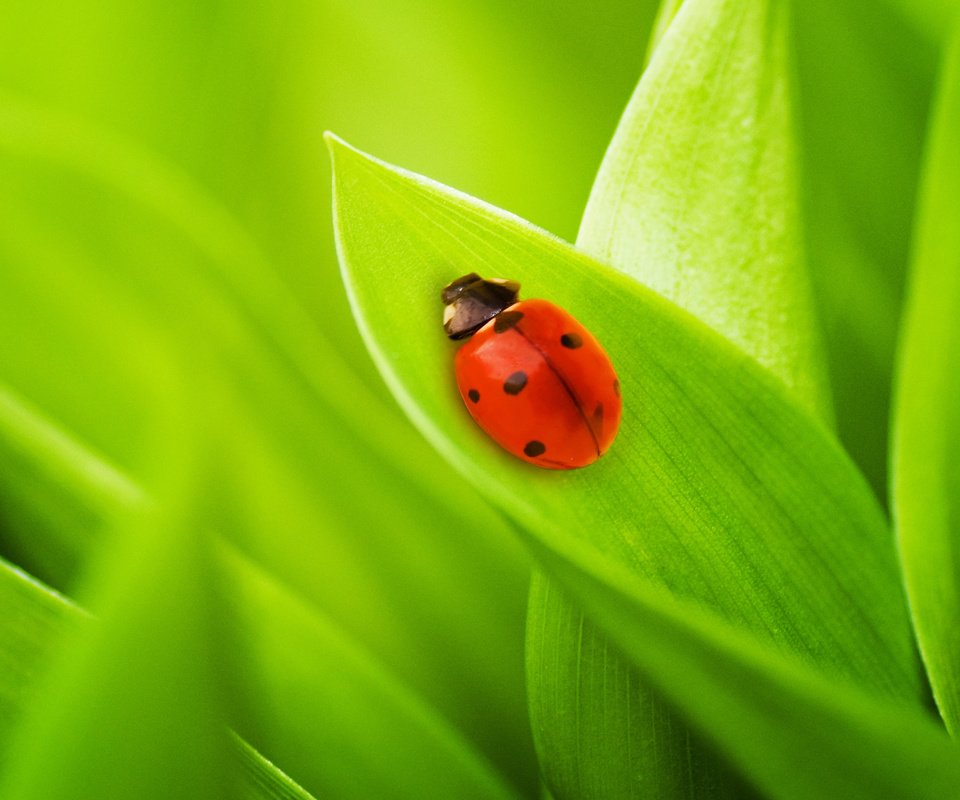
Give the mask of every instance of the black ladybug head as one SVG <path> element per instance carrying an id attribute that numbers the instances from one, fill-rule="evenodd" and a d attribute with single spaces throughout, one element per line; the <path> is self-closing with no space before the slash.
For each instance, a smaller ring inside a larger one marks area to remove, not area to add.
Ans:
<path id="1" fill-rule="evenodd" d="M 462 339 L 470 336 L 491 319 L 510 306 L 517 302 L 520 284 L 515 281 L 493 279 L 485 280 L 475 273 L 470 273 L 454 281 L 444 288 L 440 295 L 445 307 L 443 320 L 444 330 L 451 339 Z"/>

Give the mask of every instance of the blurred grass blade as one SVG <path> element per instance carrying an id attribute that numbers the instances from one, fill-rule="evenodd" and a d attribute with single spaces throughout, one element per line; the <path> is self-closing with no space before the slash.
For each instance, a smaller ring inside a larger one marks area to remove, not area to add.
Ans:
<path id="1" fill-rule="evenodd" d="M 960 543 L 960 227 L 957 223 L 957 210 L 960 206 L 960 27 L 941 77 L 940 93 L 932 127 L 917 225 L 910 289 L 896 380 L 892 489 L 899 544 L 916 631 L 937 704 L 951 733 L 960 733 L 960 651 L 957 646 L 957 633 L 960 628 L 960 562 L 957 554 Z"/>
<path id="2" fill-rule="evenodd" d="M 7 760 L 5 751 L 25 712 L 29 710 L 38 679 L 60 653 L 63 639 L 71 634 L 87 615 L 66 598 L 43 585 L 21 570 L 4 561 L 0 560 L 0 630 L 0 775 Z"/>
<path id="3" fill-rule="evenodd" d="M 241 690 L 244 700 L 235 707 L 237 729 L 253 732 L 265 750 L 281 758 L 286 768 L 319 796 L 356 797 L 425 797 L 441 786 L 448 796 L 509 798 L 513 793 L 480 753 L 427 704 L 321 614 L 276 584 L 267 574 L 224 542 L 214 548 L 217 574 L 228 610 L 230 656 L 219 668 L 225 675 L 231 663 L 239 666 L 230 682 Z M 8 391 L 6 403 L 34 436 L 13 454 L 25 475 L 46 475 L 32 501 L 39 505 L 62 501 L 65 509 L 90 509 L 101 503 L 107 518 L 123 513 L 131 495 L 152 504 L 132 480 L 42 417 Z M 81 547 L 89 521 L 85 513 L 63 520 L 65 531 L 78 530 L 74 546 Z M 4 436 L 0 434 L 0 465 L 11 460 Z M 103 495 L 101 475 L 111 475 L 113 490 Z M 226 403 L 218 407 L 225 424 L 234 424 Z M 257 475 L 268 476 L 261 461 Z"/>
<path id="4" fill-rule="evenodd" d="M 881 498 L 886 497 L 890 387 L 903 283 L 924 133 L 928 124 L 930 93 L 936 67 L 935 46 L 912 31 L 894 5 L 917 7 L 916 0 L 807 0 L 788 4 L 794 19 L 798 78 L 808 263 L 816 288 L 819 310 L 826 334 L 839 437 Z"/>
<path id="5" fill-rule="evenodd" d="M 236 734 L 230 733 L 236 751 L 239 776 L 234 782 L 231 795 L 239 800 L 312 800 L 312 796 Z"/>
<path id="6" fill-rule="evenodd" d="M 712 606 L 722 615 L 819 662 L 828 673 L 849 677 L 867 688 L 915 702 L 919 692 L 912 642 L 888 528 L 867 486 L 829 434 L 786 395 L 783 385 L 741 352 L 671 303 L 518 219 L 423 178 L 379 162 L 330 137 L 335 171 L 336 224 L 342 267 L 359 326 L 386 381 L 417 425 L 448 460 L 523 528 L 547 538 L 559 530 L 571 531 L 642 577 Z M 543 296 L 567 308 L 599 336 L 618 368 L 625 402 L 620 438 L 606 456 L 588 469 L 563 473 L 541 471 L 509 457 L 480 433 L 463 409 L 452 378 L 453 345 L 441 334 L 439 291 L 453 277 L 470 271 L 520 279 L 527 297 Z"/>
<path id="7" fill-rule="evenodd" d="M 63 644 L 75 641 L 77 626 L 90 624 L 88 615 L 69 600 L 38 582 L 21 570 L 0 559 L 0 605 L 5 611 L 0 617 L 0 775 L 6 760 L 5 748 L 24 715 L 28 716 L 32 705 L 44 702 L 36 691 L 43 686 L 40 678 L 62 654 Z M 231 795 L 246 800 L 308 800 L 311 796 L 235 734 L 230 735 L 236 750 L 237 773 Z"/>
<path id="8" fill-rule="evenodd" d="M 98 618 L 78 631 L 63 659 L 51 674 L 49 684 L 39 689 L 8 753 L 7 769 L 0 780 L 0 795 L 5 797 L 79 800 L 83 798 L 207 798 L 223 795 L 230 766 L 222 729 L 222 686 L 218 680 L 218 648 L 213 621 L 205 542 L 192 523 L 196 455 L 187 437 L 193 429 L 175 403 L 169 420 L 163 418 L 155 429 L 163 437 L 162 472 L 158 488 L 165 506 L 133 513 L 119 523 L 124 527 L 123 545 L 100 562 L 90 606 Z"/>
<path id="9" fill-rule="evenodd" d="M 103 459 L 79 446 L 4 385 L 0 384 L 0 482 L 3 488 L 2 518 L 6 528 L 3 538 L 6 553 L 18 562 L 51 578 L 61 586 L 68 586 L 79 570 L 85 555 L 94 551 L 94 544 L 100 539 L 105 522 L 111 520 L 118 509 L 131 509 L 145 501 L 142 490 L 125 475 L 109 466 Z M 78 484 L 84 487 L 82 492 L 75 491 Z"/>
<path id="10" fill-rule="evenodd" d="M 276 713 L 257 718 L 254 725 L 265 742 L 285 742 L 284 763 L 297 764 L 304 783 L 320 797 L 414 798 L 418 797 L 507 798 L 516 796 L 496 774 L 446 723 L 339 631 L 329 620 L 274 584 L 253 563 L 228 546 L 221 549 L 221 563 L 232 590 L 230 594 L 244 671 L 239 680 L 250 680 L 248 694 L 261 693 L 260 709 Z"/>
<path id="11" fill-rule="evenodd" d="M 667 32 L 684 0 L 661 0 L 652 26 L 646 54 L 646 64 L 648 65 L 660 43 Z"/>
<path id="12" fill-rule="evenodd" d="M 614 135 L 591 194 L 577 242 L 582 249 L 661 293 L 723 334 L 783 380 L 799 403 L 829 421 L 831 416 L 825 365 L 803 255 L 791 90 L 787 5 L 763 0 L 689 0 L 663 3 L 659 21 L 665 31 Z M 593 786 L 599 794 L 632 792 L 635 796 L 743 796 L 743 787 L 721 777 L 723 770 L 609 649 L 606 639 L 538 575 L 531 590 L 528 641 L 528 683 L 541 760 L 555 787 Z M 623 758 L 620 741 L 628 741 L 636 751 Z M 571 760 L 571 747 L 585 755 Z"/>

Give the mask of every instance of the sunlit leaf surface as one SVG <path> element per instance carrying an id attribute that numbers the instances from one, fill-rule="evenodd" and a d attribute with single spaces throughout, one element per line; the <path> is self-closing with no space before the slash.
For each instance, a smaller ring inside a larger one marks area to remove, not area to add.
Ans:
<path id="1" fill-rule="evenodd" d="M 642 578 L 717 608 L 728 619 L 876 692 L 914 702 L 919 690 L 906 615 L 887 526 L 863 480 L 826 431 L 789 399 L 783 387 L 749 358 L 670 303 L 519 220 L 424 179 L 375 161 L 333 138 L 337 231 L 345 277 L 361 329 L 390 387 L 427 438 L 520 526 L 545 538 L 571 532 Z M 558 474 L 525 465 L 502 452 L 475 427 L 457 397 L 450 366 L 454 347 L 440 332 L 438 292 L 450 278 L 468 271 L 517 277 L 529 296 L 545 296 L 569 309 L 599 336 L 618 367 L 624 395 L 624 419 L 619 440 L 603 459 L 588 469 Z"/>

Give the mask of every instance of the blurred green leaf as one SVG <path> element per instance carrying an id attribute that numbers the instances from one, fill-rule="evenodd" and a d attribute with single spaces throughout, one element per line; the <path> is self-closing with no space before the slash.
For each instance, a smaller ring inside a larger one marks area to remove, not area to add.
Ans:
<path id="1" fill-rule="evenodd" d="M 71 632 L 87 615 L 66 598 L 44 586 L 27 574 L 0 559 L 0 606 L 5 611 L 0 616 L 0 763 L 5 763 L 8 743 L 29 704 L 39 678 L 59 652 L 63 637 Z"/>
<path id="2" fill-rule="evenodd" d="M 222 549 L 222 563 L 231 588 L 230 597 L 235 607 L 235 634 L 244 667 L 239 679 L 248 684 L 247 691 L 263 712 L 257 726 L 264 741 L 284 742 L 284 763 L 298 766 L 297 776 L 320 797 L 413 798 L 417 797 L 504 798 L 516 796 L 481 757 L 442 719 L 318 613 L 279 588 L 249 561 L 232 549 Z"/>
<path id="3" fill-rule="evenodd" d="M 0 164 L 15 191 L 0 194 L 0 257 L 14 266 L 0 277 L 0 352 L 5 380 L 55 424 L 137 479 L 145 446 L 141 409 L 149 402 L 150 355 L 130 345 L 138 329 L 176 352 L 205 352 L 222 372 L 224 412 L 232 424 L 222 434 L 223 471 L 204 496 L 210 520 L 283 582 L 326 612 L 486 752 L 520 785 L 535 786 L 535 762 L 525 707 L 522 644 L 528 572 L 526 559 L 497 514 L 437 456 L 401 414 L 359 381 L 333 341 L 299 309 L 299 301 L 272 276 L 273 267 L 245 228 L 183 172 L 121 137 L 66 115 L 10 100 L 0 107 Z M 92 513 L 85 531 L 58 522 L 51 510 L 75 511 L 61 502 L 35 502 L 34 491 L 58 491 L 59 474 L 37 476 L 41 490 L 25 486 L 20 466 L 11 461 L 9 495 L 24 494 L 8 512 L 11 521 L 33 520 L 0 533 L 10 556 L 66 591 L 89 545 L 104 546 Z M 11 418 L 9 435 L 16 441 L 18 420 Z M 475 650 L 476 635 L 488 642 L 482 653 Z"/>
<path id="4" fill-rule="evenodd" d="M 237 751 L 240 776 L 234 783 L 231 794 L 240 800 L 311 800 L 312 796 L 238 736 L 232 733 L 231 737 Z"/>
<path id="5" fill-rule="evenodd" d="M 950 731 L 960 732 L 960 655 L 955 644 L 960 622 L 960 586 L 956 551 L 960 532 L 960 229 L 957 224 L 957 210 L 960 205 L 960 36 L 958 32 L 942 74 L 940 93 L 931 131 L 921 201 L 917 221 L 909 300 L 902 337 L 895 404 L 892 490 L 901 555 L 917 634 L 937 703 Z"/>
<path id="6" fill-rule="evenodd" d="M 805 230 L 809 264 L 826 336 L 839 437 L 881 498 L 885 498 L 890 382 L 920 157 L 936 60 L 935 46 L 907 25 L 899 7 L 913 4 L 913 0 L 808 0 L 789 4 L 794 17 L 803 173 Z"/>
<path id="7" fill-rule="evenodd" d="M 698 316 L 782 379 L 796 400 L 828 422 L 832 417 L 825 367 L 804 260 L 791 90 L 787 8 L 783 3 L 687 0 L 680 9 L 672 2 L 662 6 L 661 21 L 675 20 L 663 35 L 614 136 L 593 188 L 577 245 Z M 528 680 L 541 760 L 555 788 L 593 787 L 588 793 L 668 797 L 744 795 L 744 788 L 729 778 L 655 695 L 650 693 L 591 623 L 567 605 L 567 599 L 539 576 L 532 585 L 528 639 Z M 632 750 L 625 758 L 621 741 L 630 741 Z"/>
<path id="8" fill-rule="evenodd" d="M 335 169 L 336 222 L 343 269 L 360 328 L 383 375 L 415 423 L 448 460 L 518 524 L 546 536 L 560 528 L 577 532 L 645 577 L 688 597 L 702 599 L 735 622 L 746 624 L 816 660 L 827 669 L 894 696 L 916 699 L 918 688 L 911 638 L 887 526 L 866 485 L 831 437 L 786 397 L 783 387 L 754 362 L 680 309 L 520 220 L 432 182 L 370 158 L 331 138 Z M 439 327 L 439 291 L 452 277 L 468 271 L 513 276 L 526 285 L 528 296 L 547 296 L 570 310 L 599 336 L 618 368 L 624 395 L 624 417 L 619 440 L 604 458 L 588 469 L 557 474 L 537 469 L 507 456 L 476 429 L 457 397 L 450 364 L 454 349 Z"/>
<path id="9" fill-rule="evenodd" d="M 661 41 L 667 32 L 684 0 L 661 0 L 652 28 L 646 54 L 646 64 L 648 65 Z"/>
<path id="10" fill-rule="evenodd" d="M 197 454 L 186 443 L 192 429 L 175 397 L 168 401 L 160 395 L 156 432 L 163 442 L 157 491 L 164 503 L 142 508 L 120 523 L 126 528 L 125 545 L 101 560 L 88 588 L 96 618 L 83 627 L 42 691 L 35 694 L 32 711 L 23 721 L 7 755 L 7 768 L 0 779 L 0 796 L 26 798 L 208 798 L 224 794 L 230 764 L 221 722 L 223 690 L 216 677 L 219 651 L 204 538 L 192 523 Z"/>
<path id="11" fill-rule="evenodd" d="M 285 767 L 320 796 L 420 797 L 444 785 L 446 795 L 462 797 L 509 797 L 512 791 L 471 745 L 434 710 L 314 608 L 297 599 L 232 546 L 222 542 L 215 546 L 215 585 L 220 588 L 229 629 L 218 631 L 225 644 L 219 649 L 223 680 L 239 689 L 244 700 L 235 706 L 235 725 L 269 753 L 281 756 Z M 134 508 L 154 505 L 131 480 L 6 391 L 6 404 L 33 434 L 28 443 L 39 443 L 15 453 L 27 474 L 47 475 L 43 493 L 33 498 L 40 505 L 68 498 L 64 508 L 92 508 L 97 502 L 110 506 L 105 512 L 106 520 L 121 514 L 134 497 Z M 84 513 L 60 521 L 64 532 L 82 535 L 88 523 Z M 113 487 L 104 492 L 101 475 L 113 475 Z M 219 407 L 223 423 L 232 421 L 227 405 Z M 8 460 L 8 449 L 0 445 L 0 465 Z"/>
<path id="12" fill-rule="evenodd" d="M 86 613 L 67 599 L 41 584 L 22 571 L 0 560 L 0 605 L 5 611 L 0 617 L 0 765 L 5 761 L 4 747 L 25 713 L 29 715 L 31 703 L 38 700 L 36 691 L 46 672 L 62 651 L 64 642 L 75 641 L 80 625 L 91 625 Z M 309 795 L 236 735 L 231 735 L 237 754 L 237 777 L 231 795 L 250 800 L 309 800 Z"/>

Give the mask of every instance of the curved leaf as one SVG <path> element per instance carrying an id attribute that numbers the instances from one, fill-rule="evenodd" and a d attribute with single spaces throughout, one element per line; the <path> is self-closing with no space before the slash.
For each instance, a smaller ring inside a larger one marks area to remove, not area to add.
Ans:
<path id="1" fill-rule="evenodd" d="M 0 795 L 7 797 L 76 800 L 83 798 L 207 798 L 221 795 L 227 787 L 231 768 L 221 721 L 223 694 L 217 679 L 219 648 L 208 569 L 207 540 L 193 526 L 196 453 L 179 404 L 158 393 L 157 433 L 163 442 L 162 472 L 155 487 L 164 502 L 143 508 L 117 521 L 125 528 L 124 545 L 97 562 L 96 583 L 87 587 L 96 618 L 77 631 L 43 687 L 34 694 L 31 713 L 24 718 L 11 745 L 0 781 Z"/>
<path id="2" fill-rule="evenodd" d="M 839 437 L 882 500 L 886 496 L 890 386 L 903 283 L 923 139 L 928 122 L 930 94 L 936 66 L 935 48 L 910 28 L 895 5 L 918 7 L 917 0 L 807 0 L 788 4 L 795 19 L 796 51 L 808 262 L 813 278 L 827 341 Z"/>
<path id="3" fill-rule="evenodd" d="M 421 797 L 442 785 L 452 797 L 510 797 L 511 789 L 471 744 L 439 714 L 322 614 L 278 585 L 275 580 L 227 544 L 219 541 L 213 548 L 219 587 L 222 591 L 229 631 L 217 630 L 232 647 L 221 671 L 236 666 L 230 682 L 244 691 L 236 726 L 267 751 L 280 757 L 287 768 L 320 795 Z M 6 390 L 4 407 L 27 433 L 12 454 L 22 471 L 15 474 L 34 491 L 31 507 L 60 502 L 65 510 L 102 508 L 100 522 L 154 503 L 131 479 Z M 89 523 L 87 513 L 67 514 L 62 522 L 64 537 L 73 536 L 72 548 L 81 548 Z M 3 416 L 0 412 L 0 467 L 11 459 Z M 227 404 L 221 404 L 218 413 L 237 427 Z M 34 486 L 32 475 L 45 476 Z M 112 476 L 106 489 L 102 475 Z"/>
<path id="4" fill-rule="evenodd" d="M 790 103 L 787 4 L 765 0 L 687 0 L 681 7 L 629 103 L 604 160 L 584 215 L 577 245 L 686 308 L 748 352 L 785 382 L 799 402 L 830 420 L 831 412 L 825 366 L 803 254 L 795 141 Z"/>
<path id="5" fill-rule="evenodd" d="M 829 798 L 910 800 L 953 796 L 960 781 L 960 749 L 924 711 L 883 700 L 841 680 L 832 679 L 694 605 L 680 602 L 661 588 L 639 582 L 619 565 L 563 532 L 546 541 L 534 532 L 524 536 L 543 564 L 603 628 L 658 690 L 725 753 L 768 797 L 801 800 Z"/>
<path id="6" fill-rule="evenodd" d="M 723 616 L 820 663 L 823 668 L 886 694 L 916 700 L 919 689 L 909 630 L 887 526 L 867 486 L 829 434 L 788 398 L 782 386 L 749 358 L 675 306 L 518 219 L 434 183 L 366 156 L 330 137 L 335 167 L 336 222 L 342 267 L 359 326 L 390 388 L 430 441 L 521 527 L 546 539 L 570 530 L 641 577 L 716 608 Z M 461 406 L 452 378 L 453 345 L 442 336 L 438 292 L 453 277 L 469 271 L 518 278 L 529 296 L 544 296 L 568 308 L 598 336 L 617 365 L 624 393 L 624 417 L 620 435 L 609 454 L 588 469 L 560 474 L 543 472 L 511 458 L 482 436 Z"/>
<path id="7" fill-rule="evenodd" d="M 0 605 L 5 611 L 0 617 L 0 765 L 4 759 L 3 748 L 25 714 L 29 715 L 31 705 L 38 699 L 35 695 L 40 678 L 60 654 L 64 641 L 70 641 L 79 624 L 89 624 L 89 617 L 85 612 L 66 598 L 45 586 L 17 568 L 0 559 Z M 230 734 L 236 749 L 236 778 L 231 795 L 249 800 L 310 800 L 311 796 L 238 736 Z"/>
<path id="8" fill-rule="evenodd" d="M 947 726 L 956 735 L 960 730 L 960 653 L 957 648 L 957 632 L 960 628 L 960 362 L 960 229 L 957 224 L 957 211 L 960 206 L 960 28 L 940 81 L 941 91 L 932 129 L 917 228 L 908 307 L 900 352 L 895 409 L 892 492 L 901 554 L 918 639 L 936 700 Z"/>

